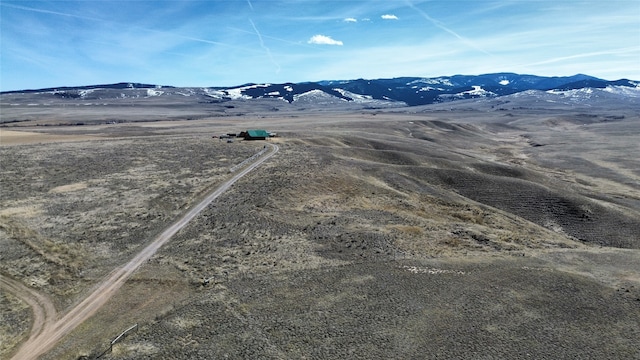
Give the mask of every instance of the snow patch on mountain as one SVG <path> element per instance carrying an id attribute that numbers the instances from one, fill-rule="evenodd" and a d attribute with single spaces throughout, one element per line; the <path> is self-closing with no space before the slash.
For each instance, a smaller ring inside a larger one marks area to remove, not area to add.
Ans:
<path id="1" fill-rule="evenodd" d="M 635 88 L 631 87 L 621 86 L 607 86 L 606 88 L 602 89 L 602 91 L 613 94 L 618 95 L 626 96 L 629 97 L 640 98 L 640 87 L 637 83 Z"/>
<path id="2" fill-rule="evenodd" d="M 86 98 L 86 96 L 94 92 L 97 89 L 88 89 L 86 90 L 80 90 L 79 89 L 78 94 L 82 99 Z"/>
<path id="3" fill-rule="evenodd" d="M 547 91 L 548 94 L 557 95 L 566 98 L 571 98 L 577 100 L 585 100 L 591 98 L 594 93 L 594 88 L 580 88 L 582 89 L 562 90 L 557 90 L 555 89 Z"/>
<path id="4" fill-rule="evenodd" d="M 164 91 L 155 90 L 151 89 L 147 89 L 146 94 L 147 92 L 147 97 L 150 97 L 159 96 L 165 93 L 164 92 Z"/>
<path id="5" fill-rule="evenodd" d="M 342 89 L 338 88 L 334 88 L 333 90 L 338 92 L 342 95 L 351 99 L 355 102 L 368 102 L 374 99 L 369 95 L 364 95 L 358 94 Z"/>
<path id="6" fill-rule="evenodd" d="M 502 97 L 507 98 L 514 97 L 512 98 L 529 97 L 534 96 L 539 97 L 545 94 L 545 92 L 540 90 L 525 90 L 527 91 L 523 91 L 508 95 Z"/>
<path id="7" fill-rule="evenodd" d="M 264 88 L 272 86 L 272 84 L 268 83 L 264 84 L 258 84 L 250 85 L 238 88 L 238 89 L 245 90 L 260 88 Z"/>
<path id="8" fill-rule="evenodd" d="M 253 99 L 254 97 L 244 94 L 244 91 L 259 88 L 266 88 L 272 85 L 268 83 L 266 84 L 255 84 L 241 87 L 226 89 L 221 92 L 226 95 L 222 97 L 227 97 L 233 100 L 244 99 Z"/>
<path id="9" fill-rule="evenodd" d="M 413 86 L 411 88 L 413 89 L 417 89 L 416 92 L 424 92 L 436 90 L 439 91 L 444 91 L 444 89 L 442 88 L 437 88 L 429 86 L 423 87 Z"/>
<path id="10" fill-rule="evenodd" d="M 408 83 L 407 84 L 407 85 L 420 84 L 441 85 L 453 87 L 454 85 L 450 80 L 450 79 L 442 77 L 437 77 L 439 78 L 424 78 L 415 80 Z"/>
<path id="11" fill-rule="evenodd" d="M 315 89 L 300 94 L 296 94 L 293 96 L 294 100 L 295 101 L 296 101 L 307 98 L 323 98 L 330 97 L 334 98 L 336 97 L 331 95 L 321 90 Z"/>
<path id="12" fill-rule="evenodd" d="M 242 94 L 243 88 L 237 88 L 233 89 L 228 89 L 223 91 L 223 93 L 227 96 L 223 96 L 234 100 L 243 99 L 250 99 L 253 97 Z"/>
<path id="13" fill-rule="evenodd" d="M 460 93 L 463 94 L 467 94 L 473 96 L 484 97 L 490 96 L 494 96 L 498 95 L 490 91 L 484 90 L 481 86 L 473 85 L 472 88 L 474 89 Z"/>
<path id="14" fill-rule="evenodd" d="M 321 90 L 315 89 L 299 94 L 295 94 L 293 97 L 293 102 L 296 103 L 328 104 L 343 103 L 347 101 L 346 99 L 342 99 L 327 93 Z"/>
<path id="15" fill-rule="evenodd" d="M 374 99 L 371 95 L 365 95 L 354 93 L 343 89 L 337 88 L 332 89 L 339 93 L 344 97 L 351 99 L 352 102 L 358 104 L 364 104 L 371 107 L 390 107 L 402 105 L 407 105 L 403 102 L 400 102 L 396 100 L 389 99 L 388 97 L 384 97 L 385 100 Z"/>
<path id="16" fill-rule="evenodd" d="M 201 89 L 206 96 L 211 97 L 216 99 L 220 99 L 224 97 L 226 94 L 224 91 L 220 90 L 215 90 L 208 88 L 203 88 Z"/>
<path id="17" fill-rule="evenodd" d="M 473 85 L 471 90 L 461 92 L 454 94 L 444 94 L 438 95 L 438 98 L 443 101 L 450 101 L 454 100 L 463 99 L 483 97 L 494 97 L 498 95 L 493 92 L 485 90 L 481 86 Z"/>

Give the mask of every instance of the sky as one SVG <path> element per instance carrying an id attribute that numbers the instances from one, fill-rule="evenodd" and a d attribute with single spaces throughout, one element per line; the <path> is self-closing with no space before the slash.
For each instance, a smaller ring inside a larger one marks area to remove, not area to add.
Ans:
<path id="1" fill-rule="evenodd" d="M 277 83 L 310 81 L 388 78 L 405 76 L 430 77 L 508 72 L 546 76 L 567 76 L 581 73 L 609 80 L 626 79 L 640 80 L 640 0 L 431 0 L 338 1 L 324 0 L 76 0 L 22 1 L 0 0 L 0 91 L 127 82 L 193 87 L 232 86 L 250 83 Z"/>

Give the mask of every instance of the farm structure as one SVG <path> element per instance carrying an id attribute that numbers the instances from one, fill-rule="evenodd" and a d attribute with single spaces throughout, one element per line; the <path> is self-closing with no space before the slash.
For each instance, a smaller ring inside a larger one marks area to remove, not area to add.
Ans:
<path id="1" fill-rule="evenodd" d="M 247 130 L 246 132 L 242 132 L 240 136 L 243 136 L 245 140 L 264 140 L 270 136 L 270 134 L 265 130 Z"/>
<path id="2" fill-rule="evenodd" d="M 242 131 L 238 133 L 225 133 L 218 135 L 213 135 L 212 138 L 217 138 L 221 140 L 226 139 L 230 142 L 235 138 L 241 138 L 245 140 L 265 140 L 270 137 L 275 137 L 278 135 L 275 133 L 260 129 L 256 129 L 254 130 L 250 130 Z"/>

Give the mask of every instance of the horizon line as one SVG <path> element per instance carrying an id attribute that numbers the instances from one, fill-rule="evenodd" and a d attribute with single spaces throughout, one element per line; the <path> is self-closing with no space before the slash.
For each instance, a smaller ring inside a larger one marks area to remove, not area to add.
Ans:
<path id="1" fill-rule="evenodd" d="M 377 80 L 388 80 L 405 78 L 426 79 L 430 79 L 449 78 L 459 76 L 465 76 L 474 77 L 492 75 L 503 75 L 532 76 L 544 78 L 567 78 L 579 76 L 586 76 L 598 80 L 608 81 L 612 82 L 624 80 L 631 81 L 640 81 L 625 77 L 613 80 L 595 77 L 587 74 L 579 73 L 572 75 L 554 75 L 550 76 L 520 73 L 510 72 L 491 72 L 493 73 L 471 74 L 460 74 L 432 76 L 401 76 L 391 77 L 369 78 L 336 79 L 308 80 L 296 82 L 284 82 L 280 83 L 262 82 L 250 82 L 228 86 L 222 85 L 200 86 L 193 86 L 189 85 L 185 86 L 153 84 L 153 83 L 120 81 L 118 82 L 97 84 L 79 85 L 68 85 L 54 86 L 39 88 L 29 88 L 6 90 L 0 90 L 0 94 L 19 92 L 52 91 L 69 89 L 88 88 L 126 84 L 141 85 L 149 87 L 160 88 L 218 88 L 231 89 L 251 85 L 276 84 L 291 84 L 314 83 L 333 81 Z"/>

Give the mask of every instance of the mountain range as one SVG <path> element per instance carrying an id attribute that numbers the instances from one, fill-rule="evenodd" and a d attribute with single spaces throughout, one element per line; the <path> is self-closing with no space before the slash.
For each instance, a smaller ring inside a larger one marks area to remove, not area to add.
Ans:
<path id="1" fill-rule="evenodd" d="M 34 96 L 40 100 L 75 100 L 98 101 L 125 99 L 166 98 L 167 101 L 188 97 L 201 103 L 245 99 L 276 99 L 290 103 L 311 104 L 353 103 L 366 107 L 414 106 L 448 102 L 462 99 L 491 98 L 521 93 L 532 90 L 556 94 L 587 89 L 634 98 L 640 97 L 640 82 L 624 79 L 609 81 L 582 74 L 564 77 L 549 77 L 508 73 L 496 73 L 480 75 L 459 75 L 428 78 L 422 77 L 404 77 L 384 79 L 329 80 L 314 82 L 271 84 L 247 84 L 230 87 L 179 87 L 125 82 L 112 84 L 39 89 L 2 92 L 0 96 L 5 104 L 19 102 L 20 98 L 28 95 L 32 101 Z"/>

